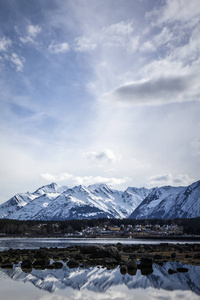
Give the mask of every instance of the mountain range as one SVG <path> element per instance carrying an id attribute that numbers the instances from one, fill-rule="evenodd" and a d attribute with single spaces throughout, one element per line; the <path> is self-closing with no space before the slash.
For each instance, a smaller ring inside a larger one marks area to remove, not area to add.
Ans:
<path id="1" fill-rule="evenodd" d="M 143 187 L 141 188 L 129 187 L 124 191 L 115 190 L 105 184 L 95 184 L 85 187 L 81 185 L 70 188 L 53 183 L 41 187 L 34 192 L 19 193 L 4 203 L 0 205 L 0 218 L 23 220 L 58 220 L 104 218 L 128 218 L 141 219 L 162 218 L 166 219 L 173 218 L 191 218 L 200 216 L 200 180 L 186 187 L 174 187 L 170 186 L 158 187 L 148 189 Z"/>

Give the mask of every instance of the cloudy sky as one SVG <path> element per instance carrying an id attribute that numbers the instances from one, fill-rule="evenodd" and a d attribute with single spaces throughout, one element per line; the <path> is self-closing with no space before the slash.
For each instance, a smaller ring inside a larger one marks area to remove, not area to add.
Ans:
<path id="1" fill-rule="evenodd" d="M 129 186 L 187 185 L 200 179 L 200 24 L 200 9 L 199 0 L 134 0 L 64 0 L 0 0 L 0 161 L 0 202 L 4 202 L 18 192 L 33 191 L 40 186 L 54 181 L 61 185 L 73 186 L 79 184 L 87 185 L 98 182 L 104 182 L 118 189 L 124 189 Z"/>

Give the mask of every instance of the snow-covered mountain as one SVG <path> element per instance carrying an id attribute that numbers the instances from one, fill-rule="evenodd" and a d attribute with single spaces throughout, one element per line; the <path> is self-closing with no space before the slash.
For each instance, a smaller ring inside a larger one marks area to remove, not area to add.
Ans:
<path id="1" fill-rule="evenodd" d="M 54 183 L 42 187 L 31 193 L 22 193 L 18 194 L 0 206 L 0 218 L 16 219 L 21 220 L 61 220 L 74 219 L 111 218 L 132 218 L 139 219 L 162 218 L 191 218 L 200 216 L 200 180 L 187 187 L 174 187 L 168 186 L 152 188 L 152 189 L 128 187 L 124 192 L 113 189 L 105 184 L 96 184 L 85 187 L 81 185 L 71 188 L 61 187 Z"/>
<path id="2" fill-rule="evenodd" d="M 154 210 L 160 203 L 163 199 L 170 197 L 170 195 L 176 195 L 180 193 L 184 188 L 185 187 L 177 187 L 166 186 L 158 188 L 158 187 L 152 189 L 152 190 L 148 195 L 143 201 L 135 210 L 131 215 L 130 218 L 143 219 L 147 219 L 151 215 Z"/>
<path id="3" fill-rule="evenodd" d="M 185 218 L 200 217 L 200 181 L 198 181 L 187 187 L 173 187 L 167 186 L 159 188 L 154 188 L 152 191 L 135 210 L 130 216 L 130 218 L 142 219 L 161 218 L 165 219 L 174 218 Z"/>
<path id="4" fill-rule="evenodd" d="M 21 220 L 55 220 L 78 219 L 86 218 L 87 219 L 104 217 L 109 218 L 125 218 L 129 216 L 142 201 L 151 191 L 151 189 L 139 188 L 129 188 L 124 192 L 113 189 L 104 184 L 96 184 L 85 187 L 80 185 L 73 188 L 60 187 L 55 183 L 44 186 L 38 189 L 32 194 L 28 192 L 23 194 L 18 194 L 0 206 L 0 218 L 16 219 Z"/>

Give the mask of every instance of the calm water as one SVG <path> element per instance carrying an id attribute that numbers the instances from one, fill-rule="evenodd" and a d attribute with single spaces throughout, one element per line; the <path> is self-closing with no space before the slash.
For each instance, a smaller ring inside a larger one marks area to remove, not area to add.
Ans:
<path id="1" fill-rule="evenodd" d="M 98 238 L 94 239 L 84 238 L 0 238 L 0 251 L 7 250 L 11 248 L 16 249 L 34 249 L 42 247 L 48 247 L 46 248 L 54 247 L 63 248 L 61 247 L 66 247 L 74 245 L 89 244 L 116 244 L 119 242 L 123 244 L 149 244 L 172 243 L 177 243 L 182 244 L 186 243 L 186 241 L 179 241 L 161 240 L 127 239 L 104 239 Z M 189 243 L 200 243 L 199 241 L 187 241 L 188 244 Z"/>
<path id="2" fill-rule="evenodd" d="M 19 266 L 14 266 L 13 270 L 8 270 L 0 269 L 0 285 L 1 299 L 5 300 L 9 299 L 23 300 L 27 299 L 42 300 L 88 300 L 109 299 L 119 300 L 123 299 L 130 300 L 134 299 L 149 300 L 161 299 L 162 300 L 178 299 L 193 300 L 200 299 L 200 266 L 186 266 L 179 263 L 166 263 L 162 266 L 154 265 L 152 274 L 145 276 L 141 274 L 140 270 L 133 276 L 128 274 L 122 275 L 119 268 L 111 270 L 95 267 L 82 269 L 84 268 L 69 269 L 65 264 L 61 270 L 36 270 L 32 269 L 31 273 L 24 273 Z M 168 268 L 176 269 L 178 267 L 186 267 L 190 270 L 186 273 L 178 273 L 171 275 L 168 274 Z"/>
<path id="3" fill-rule="evenodd" d="M 174 300 L 178 299 L 193 300 L 200 299 L 200 266 L 185 265 L 173 262 L 168 262 L 162 266 L 154 265 L 152 274 L 146 276 L 141 274 L 140 270 L 133 276 L 128 274 L 122 275 L 119 268 L 109 270 L 99 267 L 81 268 L 70 269 L 64 264 L 63 268 L 58 270 L 38 270 L 32 269 L 31 273 L 24 273 L 21 269 L 20 264 L 14 266 L 12 270 L 0 269 L 0 287 L 1 299 L 5 300 L 9 300 L 13 299 L 18 300 L 73 300 L 98 300 L 102 299 L 107 300 L 120 300 L 124 299 L 129 300 L 135 299 L 148 300 L 153 300 L 157 299 L 164 300 Z M 119 242 L 124 244 L 135 243 L 151 244 L 163 242 L 164 241 L 141 240 L 111 239 L 107 240 L 103 239 L 20 239 L 12 239 L 0 238 L 0 250 L 12 248 L 26 248 L 53 247 L 66 247 L 70 245 L 88 243 L 99 243 L 104 244 L 108 243 L 113 244 Z M 188 272 L 169 275 L 168 271 L 170 268 L 175 270 L 179 267 L 184 267 L 188 268 Z"/>

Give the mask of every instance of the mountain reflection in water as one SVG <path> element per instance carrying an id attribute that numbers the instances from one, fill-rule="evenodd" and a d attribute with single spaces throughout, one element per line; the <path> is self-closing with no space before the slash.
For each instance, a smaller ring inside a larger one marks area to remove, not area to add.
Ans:
<path id="1" fill-rule="evenodd" d="M 44 270 L 38 270 L 32 269 L 31 273 L 26 273 L 21 270 L 20 266 L 16 266 L 11 270 L 0 269 L 0 278 L 6 278 L 10 277 L 13 280 L 19 282 L 30 282 L 37 288 L 53 293 L 60 290 L 63 296 L 67 288 L 68 290 L 64 297 L 58 296 L 62 298 L 51 298 L 50 293 L 47 299 L 90 299 L 89 294 L 93 293 L 93 299 L 122 299 L 129 299 L 128 294 L 131 298 L 131 290 L 132 292 L 132 299 L 136 299 L 135 297 L 145 289 L 145 299 L 155 299 L 160 299 L 163 297 L 166 299 L 175 299 L 180 296 L 182 299 L 198 299 L 200 294 L 200 266 L 186 265 L 174 262 L 167 262 L 163 266 L 155 265 L 153 267 L 153 273 L 146 276 L 142 275 L 140 270 L 137 270 L 136 275 L 132 276 L 128 274 L 122 275 L 119 268 L 108 270 L 104 268 L 93 267 L 87 268 L 80 268 L 70 269 L 65 265 L 62 269 Z M 188 272 L 169 275 L 168 270 L 171 269 L 175 270 L 180 267 L 184 267 L 188 268 Z M 168 297 L 169 291 L 173 291 L 177 294 L 175 298 Z M 76 294 L 75 298 L 70 298 L 71 293 Z M 187 293 L 187 297 L 185 298 L 182 293 Z M 148 298 L 146 292 L 148 291 L 149 298 Z M 141 293 L 140 298 L 141 300 L 143 298 Z M 114 296 L 110 296 L 112 292 Z M 96 298 L 95 294 L 99 296 Z"/>

